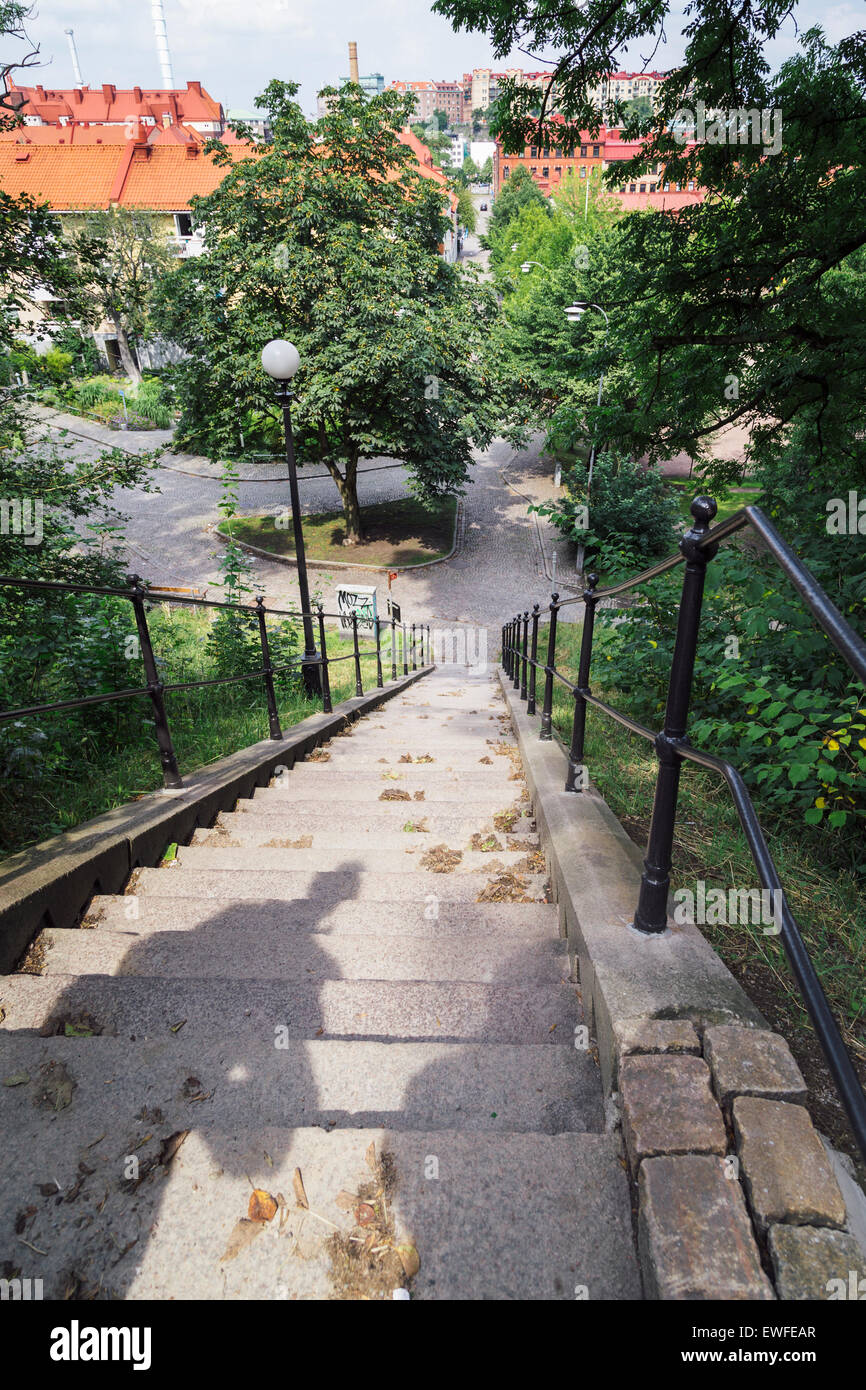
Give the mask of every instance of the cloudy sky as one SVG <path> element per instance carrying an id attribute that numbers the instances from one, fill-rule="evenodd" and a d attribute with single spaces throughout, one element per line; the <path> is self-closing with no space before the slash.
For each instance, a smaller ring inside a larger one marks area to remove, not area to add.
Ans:
<path id="1" fill-rule="evenodd" d="M 445 19 L 431 13 L 428 0 L 163 0 L 176 84 L 197 78 L 226 107 L 251 108 L 255 97 L 273 76 L 300 81 L 304 110 L 313 111 L 317 89 L 347 74 L 347 40 L 358 41 L 361 72 L 381 71 L 387 79 L 455 78 L 473 67 L 492 64 L 493 53 L 482 35 L 455 34 Z M 95 87 L 109 81 L 120 87 L 161 85 L 149 3 L 130 4 L 130 0 L 38 0 L 30 36 L 39 44 L 44 65 L 30 80 L 57 87 L 70 87 L 74 82 L 64 29 L 74 27 L 84 81 Z M 863 27 L 863 3 L 828 4 L 823 0 L 802 0 L 795 13 L 801 30 L 820 22 L 832 41 Z M 652 66 L 669 67 L 682 55 L 681 21 L 670 20 L 668 42 L 659 49 Z M 774 65 L 794 49 L 796 28 L 792 19 L 767 55 Z M 542 68 L 516 52 L 507 65 Z M 641 52 L 634 51 L 629 66 L 641 67 Z"/>

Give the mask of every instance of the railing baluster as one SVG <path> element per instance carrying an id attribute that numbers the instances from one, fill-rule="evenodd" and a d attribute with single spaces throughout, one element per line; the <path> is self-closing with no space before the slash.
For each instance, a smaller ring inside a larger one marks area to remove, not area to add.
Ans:
<path id="1" fill-rule="evenodd" d="M 540 737 L 543 741 L 552 739 L 552 714 L 554 670 L 556 662 L 556 636 L 559 594 L 555 591 L 551 596 L 551 603 L 549 607 L 549 627 L 547 660 L 545 668 L 545 684 L 543 706 L 541 720 Z"/>
<path id="2" fill-rule="evenodd" d="M 685 739 L 707 564 L 716 553 L 717 545 L 699 546 L 717 510 L 715 500 L 697 496 L 690 505 L 694 524 L 679 543 L 686 560 L 674 652 L 670 673 L 664 726 L 655 741 L 659 764 L 648 844 L 634 924 L 639 930 L 649 933 L 664 932 L 667 922 L 667 902 L 670 885 L 670 870 L 681 766 L 678 745 Z"/>
<path id="3" fill-rule="evenodd" d="M 353 648 L 356 683 L 356 696 L 363 696 L 363 691 L 358 634 L 357 612 L 353 609 L 352 616 L 353 640 Z"/>
<path id="4" fill-rule="evenodd" d="M 527 714 L 533 716 L 536 712 L 536 676 L 537 644 L 539 617 L 539 603 L 533 603 L 530 655 L 530 662 L 528 692 Z"/>
<path id="5" fill-rule="evenodd" d="M 416 624 L 412 622 L 411 629 L 411 668 L 413 671 L 417 669 L 416 660 Z"/>
<path id="6" fill-rule="evenodd" d="M 432 664 L 432 653 L 430 633 L 430 626 L 428 622 L 426 626 L 426 637 L 427 663 L 428 665 Z"/>
<path id="7" fill-rule="evenodd" d="M 403 675 L 405 676 L 409 674 L 408 659 L 407 628 L 406 624 L 401 624 L 402 640 L 402 655 Z"/>
<path id="8" fill-rule="evenodd" d="M 391 679 L 396 681 L 397 677 L 396 650 L 396 620 L 392 611 L 390 624 L 391 632 Z"/>
<path id="9" fill-rule="evenodd" d="M 383 688 L 384 684 L 381 654 L 381 623 L 377 613 L 375 620 L 376 657 L 377 671 L 377 688 Z"/>
<path id="10" fill-rule="evenodd" d="M 527 700 L 527 671 L 528 637 L 529 611 L 525 610 L 523 614 L 522 635 L 522 668 L 520 694 L 520 699 Z"/>
<path id="11" fill-rule="evenodd" d="M 275 740 L 281 740 L 283 736 L 281 729 L 273 679 L 273 669 L 271 661 L 265 618 L 266 611 L 263 596 L 259 595 L 255 600 L 262 654 L 264 678 L 268 709 L 270 737 Z"/>
<path id="12" fill-rule="evenodd" d="M 173 789 L 183 786 L 169 728 L 165 706 L 162 682 L 158 672 L 151 642 L 145 609 L 145 590 L 137 573 L 126 576 L 131 589 L 131 597 L 148 690 L 152 702 L 156 736 L 160 753 L 164 785 Z"/>
<path id="13" fill-rule="evenodd" d="M 589 574 L 588 586 L 584 593 L 584 618 L 577 684 L 578 688 L 574 692 L 574 711 L 570 752 L 565 791 L 579 792 L 585 789 L 584 756 L 586 712 L 586 700 L 583 693 L 589 691 L 589 679 L 591 662 L 596 600 L 594 592 L 598 582 L 597 574 Z"/>
<path id="14" fill-rule="evenodd" d="M 520 634 L 520 615 L 518 614 L 514 619 L 514 655 L 513 688 L 518 691 L 520 687 L 520 652 L 519 648 Z"/>
<path id="15" fill-rule="evenodd" d="M 326 647 L 323 606 L 318 604 L 318 618 L 321 653 L 321 681 L 323 705 L 323 712 L 328 713 L 332 712 L 332 705 L 329 678 L 329 664 Z"/>

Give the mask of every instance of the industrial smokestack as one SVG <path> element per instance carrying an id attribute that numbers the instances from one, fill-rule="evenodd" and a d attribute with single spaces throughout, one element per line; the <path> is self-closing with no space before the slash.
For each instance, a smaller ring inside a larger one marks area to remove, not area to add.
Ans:
<path id="1" fill-rule="evenodd" d="M 359 84 L 359 71 L 357 51 L 357 42 L 350 41 L 348 46 L 349 54 L 350 81 L 355 84 Z"/>
<path id="2" fill-rule="evenodd" d="M 74 85 L 80 88 L 84 85 L 78 58 L 73 29 L 69 28 L 64 30 L 67 37 L 74 75 Z"/>
<path id="3" fill-rule="evenodd" d="M 162 0 L 151 0 L 151 10 L 157 50 L 160 64 L 162 87 L 166 89 L 174 89 L 174 81 L 170 56 L 168 46 L 166 28 Z"/>

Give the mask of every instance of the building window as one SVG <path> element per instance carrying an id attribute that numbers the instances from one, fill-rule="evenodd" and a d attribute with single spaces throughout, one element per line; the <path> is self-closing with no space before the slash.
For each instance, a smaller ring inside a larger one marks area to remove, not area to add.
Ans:
<path id="1" fill-rule="evenodd" d="M 175 215 L 175 223 L 177 235 L 184 238 L 192 236 L 192 227 L 191 214 L 187 213 L 179 213 Z"/>
<path id="2" fill-rule="evenodd" d="M 531 166 L 530 171 L 531 175 L 536 175 L 537 173 L 537 166 Z"/>
<path id="3" fill-rule="evenodd" d="M 623 186 L 619 189 L 620 194 L 625 194 L 626 192 L 626 188 L 627 187 Z"/>
<path id="4" fill-rule="evenodd" d="M 550 171 L 548 166 L 544 166 L 542 170 L 542 178 L 549 178 Z"/>
<path id="5" fill-rule="evenodd" d="M 636 184 L 633 183 L 629 185 L 629 192 L 633 194 L 636 192 Z"/>
<path id="6" fill-rule="evenodd" d="M 694 181 L 689 181 L 688 186 L 688 190 L 690 191 L 694 191 L 695 186 Z"/>
<path id="7" fill-rule="evenodd" d="M 555 148 L 555 155 L 558 159 L 562 157 L 563 149 L 562 145 Z"/>
<path id="8" fill-rule="evenodd" d="M 561 177 L 562 173 L 562 166 L 556 166 L 554 171 L 555 175 Z"/>
<path id="9" fill-rule="evenodd" d="M 664 191 L 666 192 L 670 191 L 670 183 L 665 183 L 663 187 L 664 187 Z"/>
<path id="10" fill-rule="evenodd" d="M 530 150 L 530 157 L 534 159 L 538 157 L 538 147 L 533 146 Z"/>
<path id="11" fill-rule="evenodd" d="M 599 145 L 593 145 L 592 152 L 593 158 L 598 158 L 600 154 L 600 149 Z"/>
<path id="12" fill-rule="evenodd" d="M 585 159 L 587 152 L 587 146 L 582 144 L 580 147 L 580 156 Z"/>
<path id="13" fill-rule="evenodd" d="M 507 179 L 510 175 L 510 167 L 506 166 L 504 170 L 504 178 Z"/>
<path id="14" fill-rule="evenodd" d="M 586 175 L 586 170 L 584 166 L 581 166 L 580 169 L 579 176 L 582 180 Z"/>
<path id="15" fill-rule="evenodd" d="M 640 191 L 641 193 L 645 193 L 647 191 L 647 187 L 646 183 L 641 183 L 640 186 Z"/>

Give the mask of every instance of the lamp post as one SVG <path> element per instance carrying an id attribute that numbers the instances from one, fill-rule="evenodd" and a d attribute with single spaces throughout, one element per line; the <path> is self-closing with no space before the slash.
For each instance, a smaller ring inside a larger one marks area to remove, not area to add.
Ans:
<path id="1" fill-rule="evenodd" d="M 606 326 L 604 342 L 606 343 L 609 332 L 610 324 L 608 314 L 599 304 L 583 301 L 577 301 L 565 310 L 566 316 L 573 323 L 579 322 L 587 308 L 597 309 L 604 317 Z M 592 442 L 587 474 L 587 507 L 589 507 L 590 493 L 596 456 L 596 441 L 595 436 Z M 579 542 L 576 567 L 579 573 L 583 573 L 585 549 L 584 542 Z M 603 369 L 599 379 L 597 398 L 597 410 L 600 409 L 604 379 Z"/>
<path id="2" fill-rule="evenodd" d="M 282 407 L 294 537 L 304 638 L 304 655 L 302 659 L 302 677 L 306 691 L 311 696 L 320 696 L 321 682 L 310 601 L 291 416 L 291 404 L 293 395 L 290 384 L 300 364 L 300 357 L 294 345 L 284 339 L 274 339 L 265 346 L 261 355 L 262 367 L 276 384 L 276 399 Z"/>

